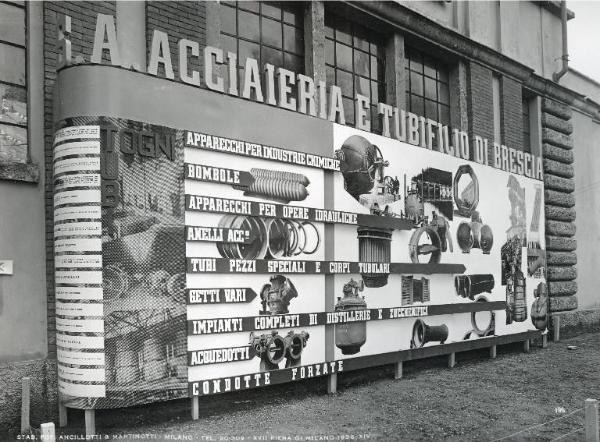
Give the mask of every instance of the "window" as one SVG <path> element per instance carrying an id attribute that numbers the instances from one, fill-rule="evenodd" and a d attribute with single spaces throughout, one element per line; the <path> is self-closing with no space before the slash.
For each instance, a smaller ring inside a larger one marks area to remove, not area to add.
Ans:
<path id="1" fill-rule="evenodd" d="M 27 92 L 26 69 L 26 7 L 25 3 L 0 2 L 0 162 L 27 162 L 28 157 L 27 128 Z"/>
<path id="2" fill-rule="evenodd" d="M 493 74 L 492 79 L 492 94 L 493 116 L 494 142 L 501 144 L 503 143 L 502 136 L 502 110 L 501 93 L 500 78 L 497 74 Z"/>
<path id="3" fill-rule="evenodd" d="M 378 101 L 385 102 L 385 66 L 384 41 L 383 37 L 375 32 L 360 25 L 326 13 L 325 21 L 326 35 L 326 45 L 325 52 L 327 85 L 335 84 L 341 88 L 346 124 L 355 125 L 354 110 L 356 93 L 369 98 L 371 105 L 371 131 L 376 132 L 381 132 L 377 106 Z"/>
<path id="4" fill-rule="evenodd" d="M 243 80 L 243 68 L 248 57 L 258 60 L 261 73 L 266 62 L 272 64 L 275 68 L 282 67 L 297 73 L 304 73 L 304 57 L 303 14 L 302 6 L 294 2 L 260 2 L 242 1 L 240 2 L 221 2 L 220 10 L 221 26 L 221 44 L 224 52 L 230 51 L 238 54 L 238 76 Z"/>
<path id="5" fill-rule="evenodd" d="M 413 113 L 439 122 L 445 125 L 450 125 L 449 71 L 446 65 L 422 52 L 412 47 L 406 47 L 406 99 L 408 110 Z"/>
<path id="6" fill-rule="evenodd" d="M 523 130 L 523 151 L 526 152 L 531 153 L 531 127 L 530 104 L 530 100 L 524 97 L 522 101 L 522 108 Z"/>

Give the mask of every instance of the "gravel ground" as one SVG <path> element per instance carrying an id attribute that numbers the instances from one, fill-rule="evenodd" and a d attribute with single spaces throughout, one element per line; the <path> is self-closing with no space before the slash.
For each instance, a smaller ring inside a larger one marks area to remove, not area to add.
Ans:
<path id="1" fill-rule="evenodd" d="M 518 441 L 550 441 L 562 436 L 561 441 L 584 441 L 582 405 L 587 397 L 600 398 L 600 333 L 589 333 L 550 344 L 546 350 L 533 345 L 529 354 L 522 353 L 522 343 L 499 347 L 497 360 L 489 360 L 487 350 L 457 354 L 457 367 L 447 369 L 445 357 L 405 363 L 403 380 L 393 380 L 393 368 L 389 366 L 346 373 L 339 376 L 338 394 L 326 395 L 324 379 L 313 379 L 305 382 L 213 397 L 200 403 L 201 420 L 191 421 L 189 400 L 126 409 L 97 411 L 96 417 L 97 429 L 103 440 L 268 440 L 358 440 L 405 441 L 422 440 L 479 441 L 497 440 Z M 70 411 L 69 432 L 61 432 L 66 438 L 83 432 L 83 412 Z M 578 347 L 569 351 L 568 346 Z"/>

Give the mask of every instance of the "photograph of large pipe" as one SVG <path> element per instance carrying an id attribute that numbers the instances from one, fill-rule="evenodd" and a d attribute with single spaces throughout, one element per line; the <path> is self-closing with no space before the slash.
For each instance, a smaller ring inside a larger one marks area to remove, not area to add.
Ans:
<path id="1" fill-rule="evenodd" d="M 455 284 L 456 294 L 461 297 L 475 300 L 475 297 L 481 293 L 486 292 L 490 293 L 494 287 L 495 283 L 493 274 L 472 274 L 470 275 L 459 275 L 455 276 Z"/>
<path id="2" fill-rule="evenodd" d="M 412 332 L 412 337 L 410 347 L 412 349 L 422 348 L 426 344 L 430 342 L 438 342 L 443 345 L 448 337 L 449 331 L 447 325 L 443 324 L 438 326 L 431 326 L 427 324 L 421 319 L 417 319 L 414 324 Z"/>

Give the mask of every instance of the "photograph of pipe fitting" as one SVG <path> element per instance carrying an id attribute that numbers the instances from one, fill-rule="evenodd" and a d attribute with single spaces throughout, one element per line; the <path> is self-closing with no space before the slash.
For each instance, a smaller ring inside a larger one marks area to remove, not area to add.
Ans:
<path id="1" fill-rule="evenodd" d="M 494 287 L 495 283 L 493 274 L 472 274 L 470 275 L 459 275 L 455 276 L 455 284 L 456 294 L 461 297 L 475 300 L 476 296 L 484 292 L 490 293 Z"/>
<path id="2" fill-rule="evenodd" d="M 235 189 L 244 191 L 244 196 L 256 197 L 270 200 L 285 204 L 287 204 L 292 201 L 302 201 L 306 199 L 308 195 L 307 187 L 310 183 L 309 179 L 303 174 L 284 171 L 256 168 L 252 168 L 249 173 L 254 180 L 251 185 L 245 186 L 236 184 L 231 186 Z"/>
<path id="3" fill-rule="evenodd" d="M 544 330 L 547 328 L 549 319 L 548 315 L 549 311 L 549 300 L 546 283 L 540 282 L 534 292 L 534 301 L 531 308 L 531 319 L 534 326 L 539 330 Z"/>
<path id="4" fill-rule="evenodd" d="M 443 324 L 438 326 L 433 326 L 427 325 L 422 319 L 417 319 L 414 324 L 412 332 L 412 338 L 410 344 L 410 349 L 416 349 L 421 348 L 426 344 L 430 342 L 438 342 L 443 345 L 448 337 L 449 331 L 447 325 Z"/>
<path id="5" fill-rule="evenodd" d="M 345 356 L 358 353 L 366 341 L 367 336 L 367 324 L 365 320 L 360 322 L 352 322 L 335 325 L 335 343 Z M 359 292 L 363 291 L 365 285 L 362 280 L 358 282 L 352 279 L 343 286 L 343 298 L 338 296 L 338 301 L 335 307 L 335 311 L 365 310 L 368 307 L 363 297 L 359 297 Z"/>
<path id="6" fill-rule="evenodd" d="M 274 330 L 269 334 L 264 334 L 258 335 L 253 332 L 250 333 L 249 342 L 256 354 L 260 359 L 260 371 L 262 372 L 279 369 L 279 364 L 286 358 L 285 368 L 292 367 L 301 365 L 301 357 L 310 335 L 305 331 L 298 333 L 290 330 L 286 336 L 279 335 L 279 332 Z"/>
<path id="7" fill-rule="evenodd" d="M 416 302 L 430 302 L 430 280 L 424 277 L 420 278 L 415 278 L 412 276 L 406 276 L 402 275 L 401 280 L 401 295 L 402 293 L 401 305 L 410 305 Z"/>
<path id="8" fill-rule="evenodd" d="M 512 226 L 506 231 L 508 239 L 515 237 L 519 238 L 522 246 L 527 247 L 526 212 L 525 189 L 513 175 L 510 175 L 508 181 L 508 195 L 511 206 L 511 213 L 509 218 Z"/>
<path id="9" fill-rule="evenodd" d="M 216 243 L 217 250 L 222 257 L 232 259 L 276 259 L 297 256 L 301 254 L 311 255 L 318 251 L 321 244 L 321 235 L 316 225 L 309 221 L 298 221 L 290 219 L 266 218 L 238 215 L 224 215 L 220 220 L 218 226 L 224 228 L 248 230 L 250 234 L 250 241 L 246 243 L 230 243 L 224 242 Z"/>
<path id="10" fill-rule="evenodd" d="M 383 159 L 380 149 L 365 138 L 358 135 L 353 135 L 344 141 L 341 148 L 335 151 L 335 156 L 340 162 L 340 167 L 344 180 L 344 188 L 355 200 L 375 214 L 399 199 L 400 183 L 397 177 L 393 178 L 385 175 L 385 168 L 389 166 L 389 162 Z"/>
<path id="11" fill-rule="evenodd" d="M 370 262 L 391 263 L 391 251 L 392 229 L 369 227 L 358 227 L 357 230 L 359 245 L 359 262 Z M 371 288 L 378 288 L 387 285 L 389 274 L 360 274 L 365 286 Z"/>
<path id="12" fill-rule="evenodd" d="M 259 312 L 260 315 L 271 315 L 284 314 L 289 312 L 289 306 L 292 299 L 298 296 L 297 290 L 291 280 L 282 275 L 275 275 L 270 278 L 270 283 L 265 284 L 260 291 L 260 296 L 262 308 Z"/>
<path id="13" fill-rule="evenodd" d="M 493 233 L 489 225 L 483 224 L 478 211 L 473 211 L 471 215 L 471 222 L 461 222 L 458 227 L 456 235 L 457 239 L 457 244 L 463 253 L 470 253 L 471 249 L 476 248 L 481 249 L 484 254 L 490 254 L 493 244 Z"/>
<path id="14" fill-rule="evenodd" d="M 413 263 L 420 263 L 421 256 L 429 256 L 428 263 L 439 263 L 441 260 L 441 254 L 448 250 L 453 253 L 453 246 L 451 236 L 449 230 L 449 223 L 445 218 L 441 217 L 434 211 L 432 214 L 432 220 L 428 223 L 427 217 L 424 218 L 422 225 L 415 230 L 411 236 L 409 243 L 409 254 Z"/>
<path id="15" fill-rule="evenodd" d="M 471 165 L 467 164 L 462 164 L 458 169 L 454 177 L 453 184 L 453 193 L 454 199 L 457 209 L 454 214 L 463 217 L 470 218 L 472 213 L 476 208 L 479 202 L 479 184 L 478 179 Z M 468 182 L 462 178 L 467 176 L 471 179 Z"/>
<path id="16" fill-rule="evenodd" d="M 472 330 L 471 330 L 465 334 L 464 340 L 473 339 L 481 337 L 490 336 L 495 334 L 495 311 L 480 311 L 471 313 L 471 322 Z M 485 296 L 480 296 L 475 302 L 489 302 Z"/>

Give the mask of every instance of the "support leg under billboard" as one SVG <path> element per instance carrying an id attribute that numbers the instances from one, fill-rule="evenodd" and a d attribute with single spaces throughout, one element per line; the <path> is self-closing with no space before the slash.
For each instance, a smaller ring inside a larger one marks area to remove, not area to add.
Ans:
<path id="1" fill-rule="evenodd" d="M 192 420 L 198 420 L 199 418 L 199 396 L 193 396 L 191 399 L 191 408 Z"/>
<path id="2" fill-rule="evenodd" d="M 59 412 L 59 427 L 63 427 L 67 426 L 67 418 L 68 420 L 67 407 L 59 400 L 59 406 L 58 404 Z"/>

